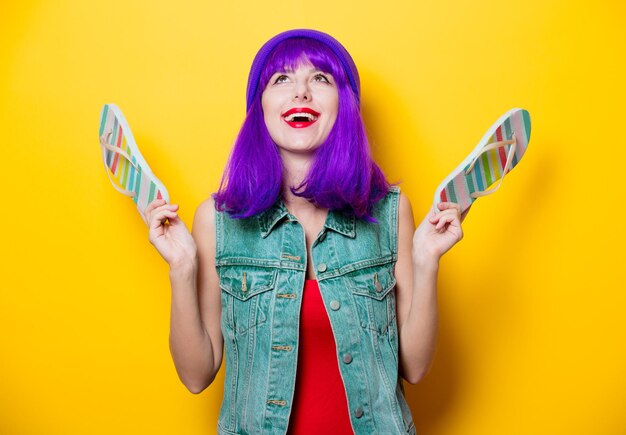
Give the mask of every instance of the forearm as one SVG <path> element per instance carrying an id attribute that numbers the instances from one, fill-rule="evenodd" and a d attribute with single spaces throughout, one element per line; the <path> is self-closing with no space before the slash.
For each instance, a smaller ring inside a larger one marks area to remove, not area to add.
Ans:
<path id="1" fill-rule="evenodd" d="M 169 271 L 172 291 L 170 329 L 170 351 L 180 379 L 191 392 L 199 393 L 211 383 L 217 371 L 215 367 L 213 347 L 209 335 L 201 319 L 197 290 L 197 265 L 173 268 Z"/>
<path id="2" fill-rule="evenodd" d="M 403 324 L 399 325 L 400 351 L 400 367 L 404 378 L 411 383 L 417 383 L 427 372 L 434 355 L 436 344 L 438 324 L 437 281 L 439 264 L 436 259 L 429 258 L 415 261 L 413 269 L 414 273 L 413 280 L 412 299 L 407 317 Z"/>

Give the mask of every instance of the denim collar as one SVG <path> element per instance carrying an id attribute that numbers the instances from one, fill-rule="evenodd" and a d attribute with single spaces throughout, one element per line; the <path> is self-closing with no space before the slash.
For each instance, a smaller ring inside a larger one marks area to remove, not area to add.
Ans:
<path id="1" fill-rule="evenodd" d="M 259 224 L 262 238 L 266 238 L 277 225 L 280 222 L 287 216 L 290 220 L 297 220 L 294 216 L 290 214 L 283 202 L 279 199 L 276 203 L 266 210 L 258 215 Z M 356 223 L 355 215 L 350 216 L 335 210 L 329 210 L 324 226 L 324 231 L 328 229 L 354 239 L 356 235 L 355 231 Z"/>

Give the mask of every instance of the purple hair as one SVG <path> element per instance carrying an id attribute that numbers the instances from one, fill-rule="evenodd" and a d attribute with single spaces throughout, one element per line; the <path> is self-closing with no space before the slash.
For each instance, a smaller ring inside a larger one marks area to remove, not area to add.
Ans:
<path id="1" fill-rule="evenodd" d="M 265 124 L 261 101 L 261 95 L 272 75 L 277 71 L 294 70 L 303 63 L 310 63 L 319 70 L 332 74 L 338 90 L 338 115 L 326 140 L 315 152 L 314 161 L 301 185 L 289 187 L 293 194 L 305 198 L 317 206 L 343 212 L 371 222 L 376 222 L 371 215 L 374 204 L 389 192 L 389 185 L 382 171 L 373 160 L 360 112 L 358 96 L 354 93 L 342 65 L 330 48 L 323 43 L 309 38 L 290 38 L 279 43 L 269 57 L 261 75 L 256 93 L 234 145 L 218 191 L 213 195 L 218 210 L 227 212 L 234 218 L 246 218 L 265 211 L 283 196 L 283 164 L 277 147 L 271 138 Z"/>

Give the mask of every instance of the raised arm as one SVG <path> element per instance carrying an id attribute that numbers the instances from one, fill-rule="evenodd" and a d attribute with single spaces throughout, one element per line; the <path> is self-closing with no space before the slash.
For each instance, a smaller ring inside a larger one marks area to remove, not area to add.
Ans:
<path id="1" fill-rule="evenodd" d="M 462 238 L 460 209 L 456 204 L 446 203 L 439 204 L 439 213 L 430 211 L 415 231 L 412 209 L 408 198 L 401 193 L 399 208 L 398 255 L 395 271 L 396 280 L 397 316 L 399 335 L 399 366 L 401 376 L 412 384 L 418 383 L 428 371 L 435 352 L 438 324 L 437 281 L 440 257 Z"/>
<path id="2" fill-rule="evenodd" d="M 170 277 L 172 292 L 170 331 L 170 351 L 179 377 L 185 386 L 193 393 L 198 394 L 211 384 L 221 365 L 223 348 L 223 339 L 220 327 L 221 305 L 219 282 L 215 266 L 214 203 L 211 198 L 202 203 L 197 209 L 194 220 L 192 236 L 176 213 L 177 205 L 168 205 L 161 201 L 154 201 L 145 212 L 150 230 L 150 240 L 170 266 Z M 167 217 L 169 224 L 163 223 Z"/>

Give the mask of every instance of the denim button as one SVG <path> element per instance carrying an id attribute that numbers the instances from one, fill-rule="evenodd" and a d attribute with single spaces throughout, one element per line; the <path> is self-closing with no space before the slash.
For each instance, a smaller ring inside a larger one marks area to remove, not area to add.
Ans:
<path id="1" fill-rule="evenodd" d="M 375 287 L 375 288 L 377 292 L 381 292 L 383 288 L 380 282 L 376 282 Z"/>
<path id="2" fill-rule="evenodd" d="M 363 415 L 363 409 L 361 407 L 357 407 L 354 412 L 356 417 L 357 418 L 361 418 Z"/>
<path id="3" fill-rule="evenodd" d="M 322 272 L 322 273 L 326 271 L 327 269 L 327 267 L 325 263 L 320 263 L 317 268 L 318 272 Z"/>
<path id="4" fill-rule="evenodd" d="M 340 303 L 340 302 L 336 300 L 332 300 L 330 303 L 330 308 L 335 311 L 339 309 L 341 304 Z"/>
<path id="5" fill-rule="evenodd" d="M 345 364 L 349 364 L 351 363 L 353 359 L 351 354 L 349 353 L 347 353 L 343 355 L 343 361 Z"/>

